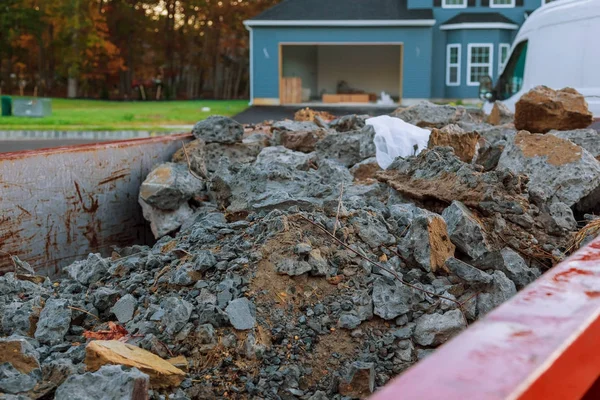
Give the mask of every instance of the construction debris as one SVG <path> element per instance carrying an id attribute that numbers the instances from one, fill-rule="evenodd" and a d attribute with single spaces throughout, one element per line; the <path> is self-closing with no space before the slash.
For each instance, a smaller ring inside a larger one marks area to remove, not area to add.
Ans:
<path id="1" fill-rule="evenodd" d="M 0 392 L 23 398 L 208 399 L 213 398 L 318 400 L 364 398 L 512 296 L 575 248 L 600 233 L 599 220 L 580 211 L 594 212 L 600 164 L 596 159 L 596 131 L 582 130 L 539 135 L 516 131 L 508 121 L 508 114 L 498 105 L 501 125 L 490 125 L 484 115 L 465 108 L 424 103 L 395 113 L 433 131 L 428 149 L 395 159 L 387 169 L 380 170 L 375 159 L 374 132 L 364 116 L 345 116 L 332 121 L 317 115 L 309 121 L 283 121 L 244 128 L 228 118 L 214 117 L 194 126 L 197 140 L 181 148 L 170 163 L 156 166 L 142 186 L 139 201 L 158 241 L 152 245 L 116 249 L 109 259 L 95 253 L 67 267 L 58 281 L 28 279 L 19 271 L 0 277 L 0 351 Z M 576 235 L 580 218 L 589 224 Z"/>

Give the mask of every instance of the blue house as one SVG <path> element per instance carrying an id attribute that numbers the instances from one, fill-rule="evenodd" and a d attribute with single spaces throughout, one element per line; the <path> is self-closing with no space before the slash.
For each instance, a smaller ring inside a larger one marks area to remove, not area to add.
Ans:
<path id="1" fill-rule="evenodd" d="M 495 80 L 507 59 L 512 41 L 520 26 L 531 12 L 553 0 L 285 0 L 245 23 L 250 36 L 251 105 L 272 105 L 316 101 L 340 102 L 374 100 L 383 90 L 397 101 L 407 104 L 424 99 L 476 99 L 478 95 L 479 77 L 489 75 Z M 353 93 L 365 93 L 371 96 L 348 97 Z"/>

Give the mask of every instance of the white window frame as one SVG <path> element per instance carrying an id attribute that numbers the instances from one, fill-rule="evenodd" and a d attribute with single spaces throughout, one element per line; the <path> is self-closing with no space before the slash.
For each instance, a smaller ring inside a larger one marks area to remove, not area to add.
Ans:
<path id="1" fill-rule="evenodd" d="M 505 43 L 501 43 L 498 47 L 498 76 L 502 72 L 510 55 L 510 44 Z M 506 59 L 503 63 L 502 61 L 502 51 L 503 47 L 507 49 L 507 55 Z"/>
<path id="2" fill-rule="evenodd" d="M 493 51 L 494 47 L 493 43 L 469 43 L 468 46 L 467 71 L 467 86 L 479 86 L 479 82 L 471 82 L 471 68 L 479 66 L 487 66 L 489 70 L 490 77 L 493 78 Z M 488 63 L 471 63 L 472 49 L 475 47 L 489 47 L 489 52 L 490 58 Z"/>
<path id="3" fill-rule="evenodd" d="M 442 0 L 442 8 L 455 8 L 453 9 L 462 8 L 467 8 L 468 2 L 468 0 L 463 0 L 463 4 L 446 4 L 447 0 Z"/>
<path id="4" fill-rule="evenodd" d="M 494 4 L 494 0 L 490 0 L 490 8 L 513 8 L 516 6 L 516 2 L 515 0 L 511 0 L 511 3 L 509 4 Z"/>
<path id="5" fill-rule="evenodd" d="M 461 44 L 448 44 L 446 50 L 447 51 L 446 58 L 446 86 L 461 86 Z M 457 82 L 450 82 L 450 67 L 457 67 Z M 450 50 L 454 48 L 458 49 L 457 50 L 457 63 L 451 63 Z"/>

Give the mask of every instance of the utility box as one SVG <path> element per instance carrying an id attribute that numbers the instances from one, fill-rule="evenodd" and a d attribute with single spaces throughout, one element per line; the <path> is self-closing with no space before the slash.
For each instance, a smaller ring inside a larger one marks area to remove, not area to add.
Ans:
<path id="1" fill-rule="evenodd" d="M 1 116 L 11 116 L 12 114 L 12 98 L 9 96 L 1 96 L 0 98 L 0 102 Z"/>
<path id="2" fill-rule="evenodd" d="M 14 99 L 13 102 L 12 113 L 14 116 L 33 117 L 45 117 L 51 115 L 51 99 L 43 98 L 24 99 Z"/>

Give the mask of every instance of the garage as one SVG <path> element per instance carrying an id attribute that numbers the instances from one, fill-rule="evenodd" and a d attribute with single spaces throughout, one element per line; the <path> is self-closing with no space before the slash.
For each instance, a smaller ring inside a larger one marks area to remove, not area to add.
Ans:
<path id="1" fill-rule="evenodd" d="M 396 103 L 402 99 L 403 43 L 280 43 L 279 60 L 280 99 L 282 104 L 315 103 L 371 103 L 377 101 L 383 91 L 391 96 Z"/>

